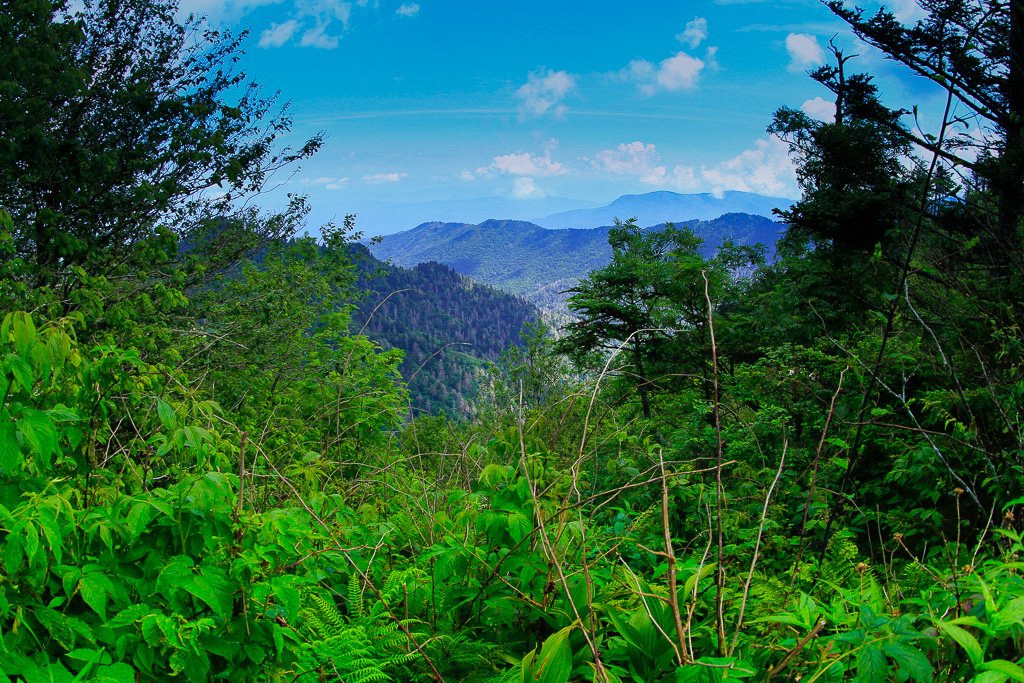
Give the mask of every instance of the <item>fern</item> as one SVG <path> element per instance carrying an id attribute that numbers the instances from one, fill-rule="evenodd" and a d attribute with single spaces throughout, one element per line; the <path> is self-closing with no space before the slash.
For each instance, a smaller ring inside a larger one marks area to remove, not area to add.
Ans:
<path id="1" fill-rule="evenodd" d="M 348 592 L 347 596 L 350 613 L 356 617 L 360 617 L 364 615 L 364 607 L 361 578 L 357 572 L 353 571 L 350 576 L 348 584 Z"/>
<path id="2" fill-rule="evenodd" d="M 381 667 L 382 661 L 365 626 L 361 624 L 348 624 L 333 602 L 311 591 L 304 596 L 304 608 L 300 611 L 301 631 L 308 639 L 301 651 L 300 666 L 305 673 L 299 680 L 322 680 L 323 674 L 335 673 L 340 680 L 362 683 L 392 680 Z"/>

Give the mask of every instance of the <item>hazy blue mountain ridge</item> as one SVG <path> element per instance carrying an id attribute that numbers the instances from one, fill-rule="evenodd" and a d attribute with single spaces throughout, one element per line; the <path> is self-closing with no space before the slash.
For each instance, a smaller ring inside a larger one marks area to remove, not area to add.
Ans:
<path id="1" fill-rule="evenodd" d="M 564 307 L 562 292 L 574 286 L 578 279 L 609 262 L 612 253 L 607 241 L 609 226 L 586 229 L 546 229 L 526 221 L 487 220 L 477 225 L 465 223 L 426 223 L 406 232 L 385 236 L 379 244 L 369 247 L 376 257 L 408 268 L 429 260 L 444 263 L 465 276 L 523 297 L 544 308 L 556 310 Z M 762 243 L 772 248 L 783 226 L 763 216 L 744 214 L 727 214 L 709 221 L 694 220 L 680 221 L 676 225 L 686 225 L 705 241 L 703 252 L 710 257 L 726 236 L 741 245 Z"/>
<path id="2" fill-rule="evenodd" d="M 724 192 L 720 198 L 711 193 L 697 194 L 683 194 L 667 191 L 659 191 L 636 195 L 624 195 L 603 207 L 577 209 L 555 213 L 531 221 L 547 229 L 586 228 L 612 224 L 615 217 L 624 220 L 636 216 L 640 225 L 653 225 L 670 221 L 678 221 L 682 218 L 708 221 L 729 213 L 740 213 L 771 217 L 773 208 L 784 208 L 792 204 L 792 200 L 764 196 L 746 192 L 732 191 Z"/>
<path id="3" fill-rule="evenodd" d="M 460 200 L 434 200 L 395 204 L 379 202 L 369 202 L 356 209 L 358 228 L 367 235 L 392 234 L 429 221 L 449 222 L 458 221 L 477 223 L 500 215 L 510 219 L 525 219 L 544 214 L 598 206 L 598 202 L 569 199 L 561 197 L 547 197 L 539 199 L 518 199 L 494 196 Z"/>

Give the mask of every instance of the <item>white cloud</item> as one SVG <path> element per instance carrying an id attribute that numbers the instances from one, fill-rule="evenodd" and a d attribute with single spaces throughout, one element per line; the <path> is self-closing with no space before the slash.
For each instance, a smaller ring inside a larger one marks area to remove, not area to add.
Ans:
<path id="1" fill-rule="evenodd" d="M 673 57 L 662 61 L 655 79 L 660 86 L 669 91 L 675 91 L 683 89 L 695 89 L 701 71 L 705 66 L 704 62 L 683 52 L 679 52 Z"/>
<path id="2" fill-rule="evenodd" d="M 723 191 L 732 190 L 751 192 L 772 196 L 793 197 L 798 196 L 795 168 L 789 156 L 789 145 L 773 135 L 770 139 L 760 139 L 756 141 L 755 148 L 743 152 L 732 159 L 722 162 L 711 168 L 702 169 L 702 178 L 711 186 L 714 193 L 719 196 Z"/>
<path id="3" fill-rule="evenodd" d="M 691 90 L 697 87 L 701 73 L 707 66 L 718 68 L 715 59 L 717 48 L 709 47 L 707 51 L 708 63 L 684 52 L 679 52 L 675 55 L 662 61 L 657 66 L 644 59 L 633 59 L 626 68 L 619 72 L 620 76 L 628 80 L 636 81 L 641 92 L 651 96 L 662 90 L 673 92 L 683 90 Z"/>
<path id="4" fill-rule="evenodd" d="M 902 23 L 915 23 L 927 16 L 927 12 L 920 6 L 916 0 L 894 0 L 888 4 L 895 18 Z"/>
<path id="5" fill-rule="evenodd" d="M 472 181 L 476 179 L 474 175 L 470 170 L 464 169 L 458 173 L 457 176 L 460 180 L 467 181 Z"/>
<path id="6" fill-rule="evenodd" d="M 281 47 L 293 40 L 310 18 L 314 25 L 302 32 L 298 42 L 299 46 L 332 49 L 337 47 L 344 32 L 348 30 L 353 4 L 347 0 L 294 0 L 289 3 L 279 0 L 183 0 L 182 10 L 195 8 L 198 14 L 205 14 L 216 20 L 227 20 L 236 21 L 257 7 L 270 4 L 291 4 L 290 19 L 282 23 L 272 22 L 269 28 L 261 32 L 259 46 L 265 48 Z M 367 2 L 356 2 L 361 6 L 365 6 Z"/>
<path id="7" fill-rule="evenodd" d="M 391 172 L 393 173 L 379 173 L 371 175 L 367 175 L 363 176 L 363 180 L 368 183 L 377 184 L 391 182 L 397 182 L 404 178 L 410 177 L 407 173 Z"/>
<path id="8" fill-rule="evenodd" d="M 695 19 L 687 23 L 683 32 L 675 36 L 678 41 L 687 45 L 692 49 L 697 47 L 703 40 L 707 38 L 707 18 L 697 17 Z"/>
<path id="9" fill-rule="evenodd" d="M 825 100 L 819 96 L 803 102 L 800 108 L 807 115 L 822 121 L 830 123 L 834 121 L 835 115 L 835 103 L 830 101 Z"/>
<path id="10" fill-rule="evenodd" d="M 642 58 L 638 58 L 631 61 L 620 73 L 621 76 L 627 79 L 640 81 L 649 80 L 653 78 L 655 68 L 652 63 Z"/>
<path id="11" fill-rule="evenodd" d="M 320 18 L 321 20 L 330 19 L 340 20 L 346 27 L 351 14 L 352 4 L 345 0 L 295 0 L 295 7 L 299 16 L 311 16 Z"/>
<path id="12" fill-rule="evenodd" d="M 320 185 L 329 190 L 335 190 L 342 189 L 349 179 L 348 177 L 339 178 L 323 176 L 313 179 L 302 179 L 300 182 L 316 185 Z"/>
<path id="13" fill-rule="evenodd" d="M 645 144 L 639 141 L 620 144 L 616 149 L 606 150 L 597 153 L 593 162 L 598 169 L 611 173 L 637 175 L 641 181 L 659 187 L 671 187 L 682 190 L 694 190 L 700 186 L 700 181 L 695 174 L 695 168 L 678 165 L 670 172 L 665 165 L 659 163 L 661 159 L 653 144 Z"/>
<path id="14" fill-rule="evenodd" d="M 489 166 L 477 168 L 478 175 L 496 172 L 511 175 L 543 177 L 569 174 L 569 169 L 562 164 L 551 159 L 551 151 L 558 146 L 558 139 L 552 139 L 546 143 L 546 148 L 543 156 L 526 152 L 509 154 L 494 157 L 493 161 Z"/>
<path id="15" fill-rule="evenodd" d="M 545 193 L 539 188 L 536 185 L 533 178 L 529 177 L 521 177 L 514 180 L 512 193 L 515 198 L 524 199 L 540 198 L 545 196 Z"/>
<path id="16" fill-rule="evenodd" d="M 413 17 L 420 11 L 420 5 L 416 3 L 402 3 L 398 8 L 395 13 L 400 16 Z"/>
<path id="17" fill-rule="evenodd" d="M 706 49 L 704 61 L 705 60 L 707 69 L 716 71 L 719 69 L 719 65 L 717 61 L 717 54 L 718 48 L 713 46 Z"/>
<path id="18" fill-rule="evenodd" d="M 640 141 L 636 141 L 629 143 L 622 143 L 615 149 L 605 150 L 595 154 L 595 165 L 602 170 L 610 173 L 643 175 L 650 173 L 660 161 L 660 156 L 657 151 L 654 144 L 645 144 Z"/>
<path id="19" fill-rule="evenodd" d="M 212 23 L 229 22 L 234 22 L 258 7 L 280 3 L 284 0 L 182 0 L 178 5 L 177 15 L 179 19 L 184 19 L 190 14 L 207 17 Z"/>
<path id="20" fill-rule="evenodd" d="M 258 45 L 259 47 L 264 48 L 280 47 L 290 39 L 301 26 L 301 22 L 291 19 L 281 24 L 272 22 L 270 28 L 262 32 Z"/>
<path id="21" fill-rule="evenodd" d="M 785 40 L 786 47 L 791 59 L 789 70 L 798 71 L 811 67 L 815 67 L 824 63 L 824 53 L 815 36 L 804 33 L 789 33 Z"/>
<path id="22" fill-rule="evenodd" d="M 660 187 L 668 186 L 681 191 L 692 191 L 698 189 L 701 185 L 701 181 L 697 176 L 694 168 L 689 166 L 677 165 L 669 173 L 664 166 L 657 167 L 649 174 L 641 178 L 643 182 Z"/>
<path id="23" fill-rule="evenodd" d="M 323 23 L 318 23 L 315 27 L 308 29 L 303 35 L 299 43 L 301 47 L 314 47 L 324 49 L 336 49 L 340 40 L 340 36 L 326 34 L 327 24 Z"/>
<path id="24" fill-rule="evenodd" d="M 565 71 L 551 71 L 544 68 L 529 74 L 527 83 L 521 86 L 517 91 L 516 96 L 522 101 L 519 108 L 521 119 L 530 116 L 540 116 L 550 112 L 557 117 L 563 116 L 568 109 L 562 102 L 566 95 L 576 88 L 576 76 Z"/>

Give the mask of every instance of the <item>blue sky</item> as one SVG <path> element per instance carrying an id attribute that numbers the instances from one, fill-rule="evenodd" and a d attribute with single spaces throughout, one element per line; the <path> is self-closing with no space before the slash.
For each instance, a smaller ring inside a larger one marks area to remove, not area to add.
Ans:
<path id="1" fill-rule="evenodd" d="M 807 78 L 806 71 L 822 63 L 830 39 L 847 52 L 863 55 L 852 64 L 876 75 L 890 103 L 928 108 L 936 94 L 857 41 L 822 4 L 802 0 L 653 2 L 473 2 L 466 0 L 183 0 L 182 8 L 209 16 L 212 24 L 251 31 L 242 66 L 248 75 L 291 102 L 294 143 L 320 130 L 326 134 L 326 146 L 279 190 L 307 193 L 314 207 L 311 224 L 381 204 L 503 196 L 524 203 L 557 196 L 606 203 L 621 195 L 662 189 L 683 192 L 747 191 L 792 198 L 799 194 L 785 145 L 764 133 L 774 111 L 783 104 L 829 117 L 828 91 Z M 912 0 L 897 0 L 892 9 L 906 21 L 922 15 Z"/>

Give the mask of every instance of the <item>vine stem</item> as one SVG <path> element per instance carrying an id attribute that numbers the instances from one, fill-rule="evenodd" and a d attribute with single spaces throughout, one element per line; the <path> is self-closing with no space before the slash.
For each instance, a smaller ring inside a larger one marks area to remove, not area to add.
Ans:
<path id="1" fill-rule="evenodd" d="M 662 449 L 658 448 L 661 472 L 662 494 L 661 506 L 662 527 L 668 564 L 669 599 L 676 628 L 676 636 L 678 643 L 677 652 L 681 665 L 689 664 L 692 658 L 686 647 L 685 635 L 679 604 L 677 589 L 677 560 L 674 552 L 669 522 L 669 499 L 667 479 Z"/>
<path id="2" fill-rule="evenodd" d="M 727 655 L 731 658 L 736 649 L 742 626 L 751 583 L 758 559 L 760 545 L 766 520 L 767 510 L 771 500 L 773 492 L 781 477 L 785 462 L 787 443 L 784 442 L 778 470 L 766 495 L 759 526 L 753 556 L 744 588 L 736 627 L 733 639 Z"/>
<path id="3" fill-rule="evenodd" d="M 705 286 L 704 291 L 708 309 L 708 327 L 710 331 L 714 394 L 713 411 L 716 434 L 716 505 L 717 509 L 716 522 L 717 551 L 716 596 L 716 629 L 718 637 L 718 656 L 725 657 L 726 641 L 724 618 L 724 541 L 722 520 L 723 516 L 723 486 L 722 482 L 723 448 L 719 405 L 720 401 L 717 350 L 713 320 L 713 309 L 709 291 L 710 285 L 706 270 L 701 271 Z"/>

